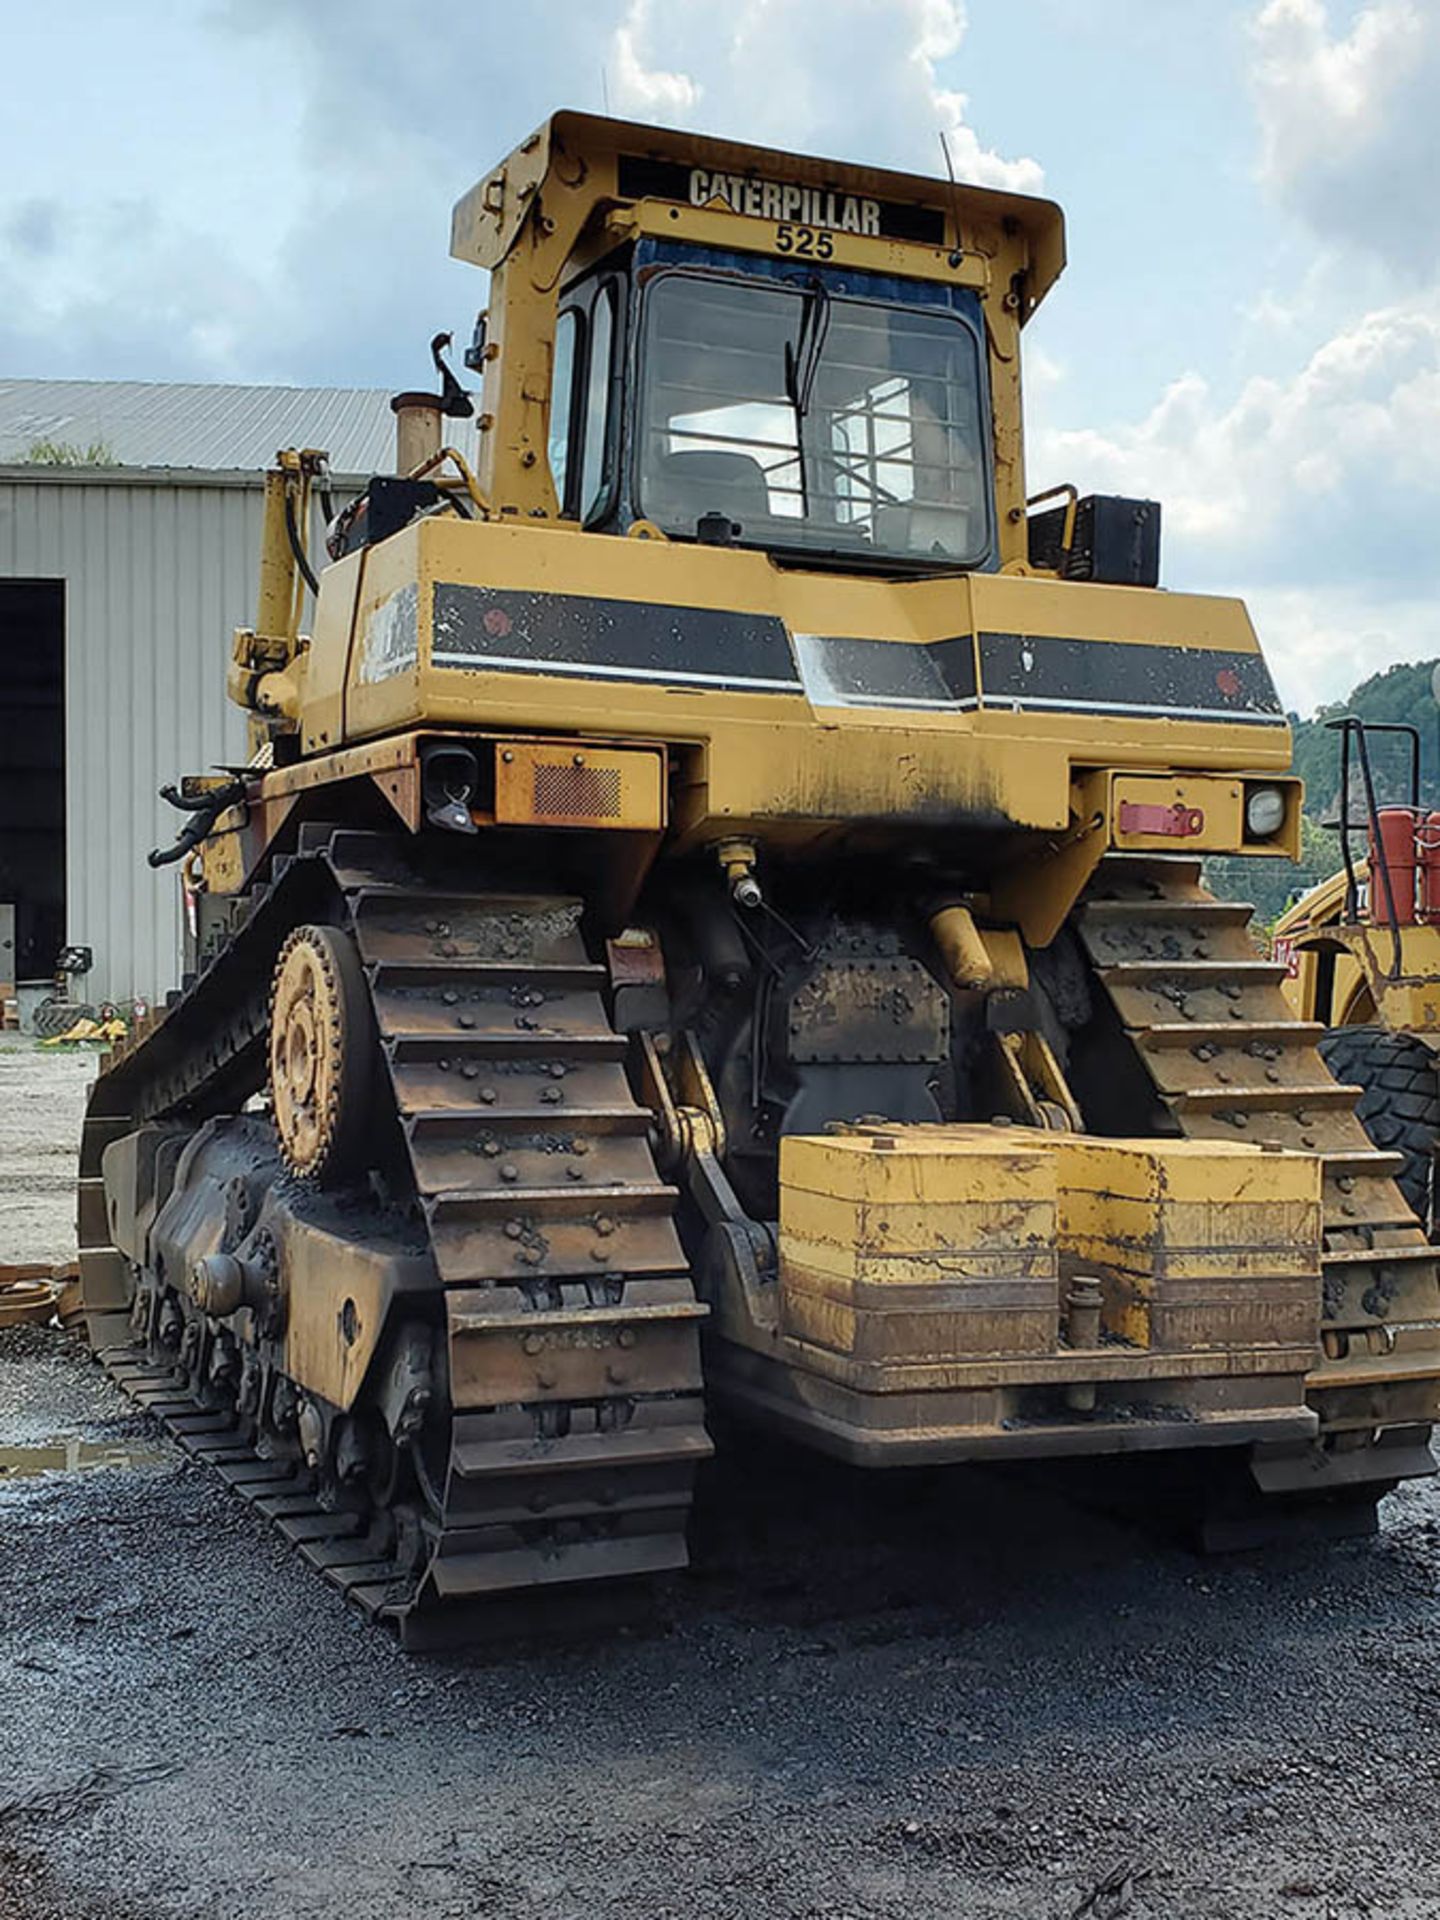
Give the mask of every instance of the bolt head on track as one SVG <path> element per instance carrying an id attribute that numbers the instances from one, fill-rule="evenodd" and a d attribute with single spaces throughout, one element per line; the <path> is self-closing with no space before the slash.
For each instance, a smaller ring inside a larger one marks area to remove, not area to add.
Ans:
<path id="1" fill-rule="evenodd" d="M 342 929 L 326 926 L 299 926 L 288 935 L 276 964 L 270 1004 L 269 1080 L 276 1131 L 284 1161 L 295 1175 L 320 1182 L 343 1179 L 358 1166 L 366 1124 L 374 1048 L 373 1026 L 364 975 L 352 940 Z"/>

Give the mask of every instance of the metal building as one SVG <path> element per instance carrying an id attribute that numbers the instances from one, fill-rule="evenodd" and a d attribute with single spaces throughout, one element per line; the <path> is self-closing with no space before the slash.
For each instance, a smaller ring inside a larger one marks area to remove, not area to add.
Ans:
<path id="1" fill-rule="evenodd" d="M 172 840 L 179 817 L 156 797 L 161 783 L 244 756 L 244 722 L 223 693 L 231 632 L 252 619 L 263 471 L 283 445 L 325 447 L 340 486 L 392 465 L 393 421 L 385 392 L 0 379 L 0 983 L 47 977 L 64 942 L 93 949 L 93 969 L 78 990 L 89 1001 L 157 998 L 179 982 L 182 902 L 175 868 L 149 869 L 148 849 Z"/>

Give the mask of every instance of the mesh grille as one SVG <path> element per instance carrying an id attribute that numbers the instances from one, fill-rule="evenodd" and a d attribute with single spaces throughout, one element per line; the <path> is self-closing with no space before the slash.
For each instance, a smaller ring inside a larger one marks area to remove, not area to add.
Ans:
<path id="1" fill-rule="evenodd" d="M 570 764 L 536 764 L 533 777 L 533 810 L 535 815 L 553 817 L 619 818 L 621 814 L 621 774 L 618 768 L 577 767 Z"/>

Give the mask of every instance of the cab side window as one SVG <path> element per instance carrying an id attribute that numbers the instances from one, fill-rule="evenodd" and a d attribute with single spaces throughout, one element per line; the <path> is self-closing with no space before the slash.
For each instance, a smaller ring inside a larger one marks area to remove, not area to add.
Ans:
<path id="1" fill-rule="evenodd" d="M 570 307 L 560 313 L 556 323 L 548 444 L 548 456 L 561 514 L 567 514 L 570 475 L 573 464 L 571 453 L 576 427 L 575 393 L 577 368 L 581 360 L 580 343 L 583 331 L 583 318 L 578 308 Z"/>
<path id="2" fill-rule="evenodd" d="M 591 309 L 583 408 L 583 444 L 578 502 L 579 518 L 586 523 L 604 510 L 608 500 L 613 462 L 610 457 L 613 369 L 616 327 L 616 286 L 614 280 L 602 283 L 596 291 Z"/>

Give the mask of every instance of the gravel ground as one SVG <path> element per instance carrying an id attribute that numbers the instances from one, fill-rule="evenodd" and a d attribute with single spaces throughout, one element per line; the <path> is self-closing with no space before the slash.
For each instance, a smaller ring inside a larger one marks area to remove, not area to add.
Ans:
<path id="1" fill-rule="evenodd" d="M 1251 1920 L 1252 1915 L 1440 1917 L 1437 1589 L 1440 1495 L 1427 1484 L 1392 1498 L 1378 1538 L 1209 1562 L 1066 1499 L 1043 1477 L 972 1473 L 878 1479 L 737 1459 L 703 1487 L 695 1572 L 664 1585 L 650 1623 L 584 1644 L 419 1659 L 361 1621 L 243 1506 L 135 1414 L 74 1344 L 55 1331 L 0 1335 L 0 1920 L 452 1916 L 848 1920 Z M 17 1451 L 59 1436 L 130 1463 L 30 1475 Z"/>
<path id="2" fill-rule="evenodd" d="M 85 1098 L 96 1071 L 96 1053 L 45 1048 L 26 1036 L 0 1033 L 0 1264 L 70 1261 L 75 1255 L 74 1165 Z"/>

